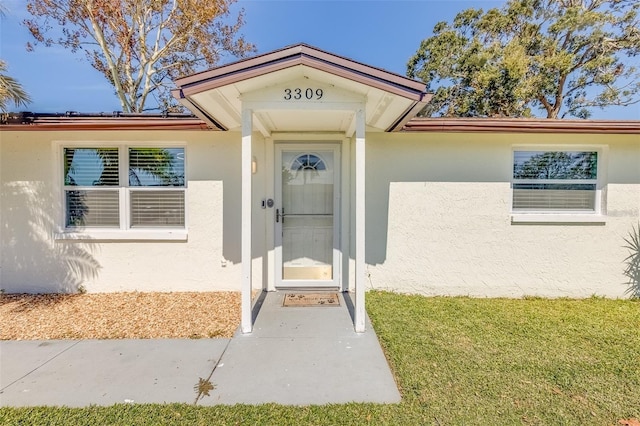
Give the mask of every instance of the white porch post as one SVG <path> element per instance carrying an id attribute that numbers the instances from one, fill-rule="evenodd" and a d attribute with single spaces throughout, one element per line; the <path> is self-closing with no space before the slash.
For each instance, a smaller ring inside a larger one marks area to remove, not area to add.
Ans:
<path id="1" fill-rule="evenodd" d="M 253 111 L 250 109 L 242 109 L 242 116 L 241 188 L 241 262 L 242 266 L 241 307 L 241 329 L 243 333 L 251 333 L 253 328 L 252 317 L 252 225 L 252 141 L 252 127 Z"/>
<path id="2" fill-rule="evenodd" d="M 356 111 L 356 131 L 355 160 L 355 317 L 355 331 L 360 333 L 365 331 L 365 109 L 362 107 Z"/>

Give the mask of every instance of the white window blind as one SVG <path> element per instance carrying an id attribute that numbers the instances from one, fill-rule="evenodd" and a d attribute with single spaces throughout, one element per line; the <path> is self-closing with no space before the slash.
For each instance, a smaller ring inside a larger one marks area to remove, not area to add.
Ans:
<path id="1" fill-rule="evenodd" d="M 119 227 L 119 194 L 118 190 L 66 190 L 66 227 Z"/>
<path id="2" fill-rule="evenodd" d="M 185 197 L 184 190 L 173 191 L 171 190 L 155 190 L 151 191 L 145 190 L 131 190 L 131 227 L 184 227 L 185 223 Z"/>
<path id="3" fill-rule="evenodd" d="M 594 212 L 596 208 L 598 153 L 594 151 L 514 151 L 513 187 L 513 201 L 512 208 L 514 212 Z"/>

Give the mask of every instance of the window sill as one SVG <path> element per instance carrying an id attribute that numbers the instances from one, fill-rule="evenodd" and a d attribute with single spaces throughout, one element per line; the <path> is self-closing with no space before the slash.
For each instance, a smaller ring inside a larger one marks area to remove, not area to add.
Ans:
<path id="1" fill-rule="evenodd" d="M 67 230 L 59 232 L 54 235 L 54 240 L 81 240 L 104 241 L 150 241 L 154 240 L 159 241 L 188 241 L 188 234 L 186 229 L 166 230 L 159 230 L 88 230 L 80 232 Z"/>
<path id="2" fill-rule="evenodd" d="M 544 223 L 567 224 L 578 224 L 582 223 L 587 224 L 606 224 L 607 220 L 607 216 L 599 214 L 521 214 L 511 214 L 511 223 L 516 224 L 522 223 L 525 224 Z"/>

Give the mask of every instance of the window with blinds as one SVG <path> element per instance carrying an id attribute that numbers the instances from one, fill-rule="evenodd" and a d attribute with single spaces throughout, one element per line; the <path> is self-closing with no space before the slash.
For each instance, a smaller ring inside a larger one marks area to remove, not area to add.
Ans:
<path id="1" fill-rule="evenodd" d="M 130 227 L 185 227 L 185 191 L 184 148 L 129 148 L 128 155 L 129 162 L 130 222 Z"/>
<path id="2" fill-rule="evenodd" d="M 596 211 L 598 152 L 594 151 L 526 151 L 514 151 L 513 182 L 513 201 L 512 208 L 514 212 L 574 212 L 583 213 Z"/>
<path id="3" fill-rule="evenodd" d="M 118 229 L 139 228 L 185 228 L 185 155 L 184 148 L 159 148 L 155 147 L 123 148 L 113 147 L 101 148 L 76 147 L 63 149 L 64 175 L 65 228 L 114 228 Z"/>
<path id="4" fill-rule="evenodd" d="M 64 148 L 64 175 L 66 214 L 65 227 L 103 227 L 116 228 L 120 227 L 119 218 L 119 157 L 117 148 Z"/>

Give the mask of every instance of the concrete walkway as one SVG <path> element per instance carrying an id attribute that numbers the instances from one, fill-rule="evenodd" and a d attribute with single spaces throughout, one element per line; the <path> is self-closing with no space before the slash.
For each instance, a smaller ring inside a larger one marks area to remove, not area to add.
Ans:
<path id="1" fill-rule="evenodd" d="M 341 307 L 282 307 L 283 293 L 264 293 L 256 305 L 255 329 L 251 334 L 236 333 L 233 339 L 203 339 L 39 341 L 0 341 L 0 406 L 64 405 L 74 407 L 120 403 L 195 403 L 205 405 L 244 403 L 255 404 L 272 402 L 293 405 L 357 402 L 395 403 L 400 401 L 400 395 L 370 323 L 365 333 L 358 334 L 353 331 L 352 305 L 348 296 L 340 295 Z"/>

